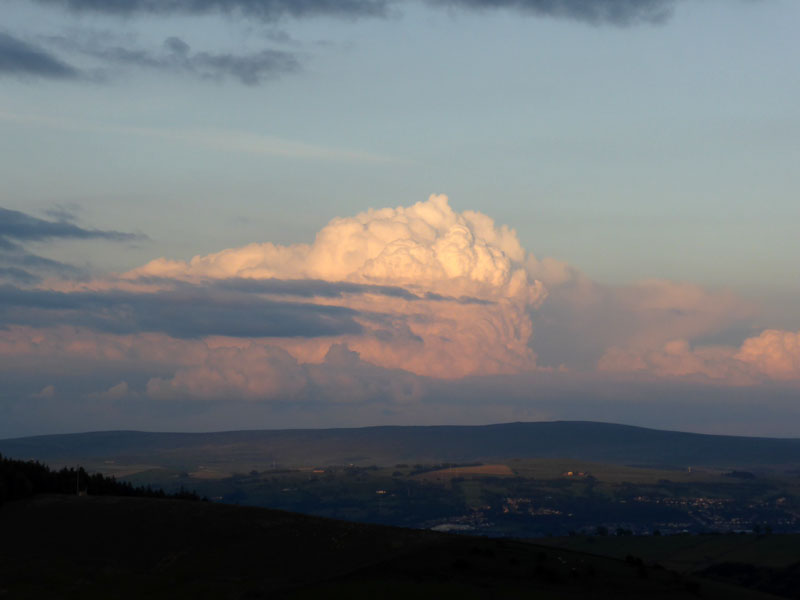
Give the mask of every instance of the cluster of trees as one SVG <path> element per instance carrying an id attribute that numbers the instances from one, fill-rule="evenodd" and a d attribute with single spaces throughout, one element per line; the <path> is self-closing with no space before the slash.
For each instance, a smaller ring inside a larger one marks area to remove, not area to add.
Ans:
<path id="1" fill-rule="evenodd" d="M 0 504 L 8 500 L 22 499 L 37 494 L 48 493 L 150 497 L 201 500 L 195 492 L 181 488 L 177 493 L 169 494 L 160 489 L 153 489 L 149 486 L 134 486 L 127 482 L 118 481 L 113 477 L 108 477 L 98 473 L 89 474 L 82 468 L 66 468 L 56 471 L 37 461 L 24 461 L 7 458 L 0 455 Z"/>

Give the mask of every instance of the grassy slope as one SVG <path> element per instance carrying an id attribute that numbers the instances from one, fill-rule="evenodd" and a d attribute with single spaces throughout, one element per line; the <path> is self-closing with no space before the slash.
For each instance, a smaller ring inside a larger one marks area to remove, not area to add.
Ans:
<path id="1" fill-rule="evenodd" d="M 699 590 L 704 598 L 764 598 L 769 597 L 707 581 L 702 582 L 661 569 L 640 566 L 613 559 L 520 542 L 449 536 L 432 533 L 327 520 L 277 511 L 194 502 L 129 498 L 41 496 L 0 506 L 0 531 L 4 532 L 0 555 L 0 598 L 168 598 L 351 597 L 431 597 L 458 592 L 465 598 L 496 598 L 529 596 L 534 591 L 541 598 L 583 598 L 590 592 L 594 598 L 669 598 L 694 597 Z"/>

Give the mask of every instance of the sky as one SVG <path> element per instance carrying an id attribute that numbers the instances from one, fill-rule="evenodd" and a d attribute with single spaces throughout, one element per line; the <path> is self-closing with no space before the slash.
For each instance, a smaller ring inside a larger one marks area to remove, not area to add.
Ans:
<path id="1" fill-rule="evenodd" d="M 800 433 L 800 202 L 800 78 L 799 3 L 785 0 L 170 0 L 4 0 L 0 30 L 0 437 L 108 429 L 189 431 L 394 424 L 471 424 L 526 420 L 597 420 L 700 432 L 797 437 Z"/>

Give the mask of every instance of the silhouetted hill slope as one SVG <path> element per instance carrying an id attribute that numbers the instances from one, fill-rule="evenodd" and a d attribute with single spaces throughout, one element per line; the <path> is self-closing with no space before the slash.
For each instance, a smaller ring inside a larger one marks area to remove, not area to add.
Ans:
<path id="1" fill-rule="evenodd" d="M 119 431 L 56 435 L 0 440 L 0 453 L 17 458 L 44 460 L 52 463 L 109 459 L 180 467 L 188 461 L 212 464 L 226 462 L 290 465 L 329 464 L 391 464 L 397 462 L 465 461 L 508 458 L 567 458 L 619 464 L 728 467 L 732 466 L 800 464 L 800 439 L 784 439 L 709 435 L 657 430 L 609 423 L 557 421 L 501 424 L 481 426 L 391 426 L 344 429 L 239 431 L 208 433 L 155 433 Z"/>
<path id="2" fill-rule="evenodd" d="M 757 593 L 674 573 L 635 559 L 619 560 L 518 542 L 456 536 L 323 519 L 272 510 L 176 500 L 42 495 L 0 506 L 0 528 L 4 538 L 0 550 L 0 598 L 173 598 L 308 598 L 331 597 L 362 598 L 439 598 L 457 595 L 462 598 L 684 598 L 701 592 L 704 599 L 769 598 Z"/>

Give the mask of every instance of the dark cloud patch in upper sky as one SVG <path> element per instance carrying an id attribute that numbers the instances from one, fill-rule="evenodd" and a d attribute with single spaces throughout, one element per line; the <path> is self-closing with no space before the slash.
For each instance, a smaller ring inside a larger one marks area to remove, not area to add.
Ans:
<path id="1" fill-rule="evenodd" d="M 38 4 L 63 7 L 77 12 L 91 12 L 125 16 L 138 14 L 179 15 L 236 14 L 266 22 L 273 22 L 286 17 L 299 18 L 322 16 L 352 18 L 385 16 L 391 7 L 401 5 L 397 0 L 112 0 L 35 0 Z M 677 0 L 424 0 L 427 4 L 464 9 L 507 9 L 538 16 L 572 19 L 595 24 L 610 24 L 624 26 L 642 22 L 653 23 L 663 22 L 669 17 Z"/>
<path id="2" fill-rule="evenodd" d="M 214 79 L 228 75 L 236 78 L 246 85 L 257 85 L 267 78 L 281 74 L 294 72 L 300 70 L 300 64 L 292 54 L 281 51 L 267 49 L 255 54 L 247 55 L 200 53 L 186 59 L 190 71 L 199 73 L 202 77 Z"/>
<path id="3" fill-rule="evenodd" d="M 139 14 L 181 15 L 228 14 L 240 14 L 244 16 L 270 22 L 287 17 L 297 18 L 323 16 L 350 18 L 382 16 L 386 14 L 388 4 L 387 0 L 34 0 L 42 5 L 57 6 L 78 12 L 92 12 L 124 16 Z"/>
<path id="4" fill-rule="evenodd" d="M 78 79 L 82 77 L 79 70 L 60 60 L 45 50 L 14 37 L 4 32 L 0 32 L 0 76 L 7 75 L 22 77 L 30 77 L 56 79 Z M 2 214 L 0 214 L 0 227 L 2 224 Z"/>
<path id="5" fill-rule="evenodd" d="M 429 4 L 454 8 L 478 10 L 501 9 L 513 10 L 537 16 L 571 19 L 594 24 L 609 24 L 624 26 L 640 23 L 662 23 L 671 16 L 676 0 L 426 0 Z"/>
<path id="6" fill-rule="evenodd" d="M 300 62 L 294 53 L 272 49 L 246 54 L 193 51 L 185 41 L 177 37 L 168 38 L 160 51 L 109 43 L 99 39 L 80 42 L 69 36 L 53 36 L 45 39 L 67 51 L 88 56 L 103 63 L 95 70 L 79 70 L 45 49 L 38 47 L 0 32 L 0 74 L 100 81 L 114 77 L 113 69 L 126 66 L 165 72 L 190 74 L 205 79 L 219 80 L 231 77 L 247 85 L 256 85 L 267 79 L 301 70 Z M 391 9 L 403 6 L 398 0 L 30 0 L 44 6 L 58 7 L 78 13 L 94 13 L 115 16 L 158 15 L 168 16 L 207 15 L 235 15 L 271 24 L 281 19 L 326 16 L 350 18 L 386 16 Z M 678 0 L 420 0 L 430 6 L 472 11 L 489 10 L 514 11 L 524 15 L 569 19 L 594 24 L 631 25 L 639 23 L 660 23 L 668 18 Z M 278 43 L 286 43 L 290 38 L 285 34 Z"/>
<path id="7" fill-rule="evenodd" d="M 49 41 L 68 51 L 77 52 L 101 61 L 104 69 L 110 68 L 131 67 L 148 70 L 185 74 L 207 79 L 219 80 L 231 77 L 247 85 L 256 85 L 266 80 L 280 75 L 299 71 L 302 66 L 294 54 L 280 50 L 268 49 L 249 54 L 193 52 L 188 44 L 178 37 L 169 37 L 164 42 L 162 52 L 152 52 L 147 50 L 119 45 L 108 45 L 104 39 L 90 37 L 82 40 L 63 36 L 50 36 Z"/>

